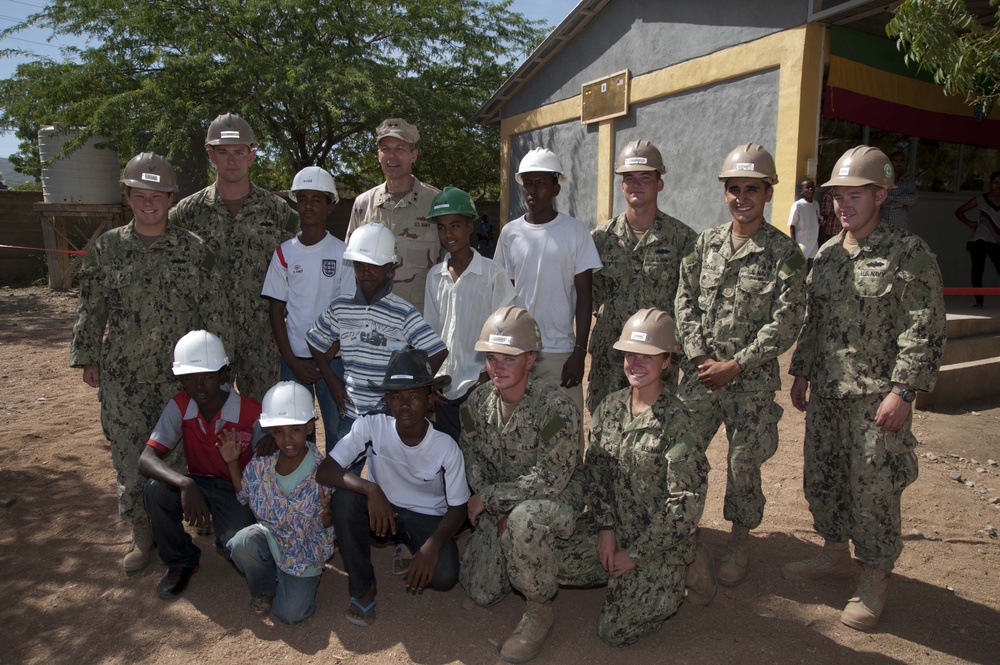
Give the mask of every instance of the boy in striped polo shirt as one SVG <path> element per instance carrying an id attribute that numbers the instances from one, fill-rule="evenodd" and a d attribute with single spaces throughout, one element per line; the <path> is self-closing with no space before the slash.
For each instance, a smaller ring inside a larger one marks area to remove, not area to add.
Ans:
<path id="1" fill-rule="evenodd" d="M 379 224 L 368 224 L 358 229 L 351 235 L 344 258 L 353 262 L 358 285 L 354 295 L 337 297 L 319 317 L 306 336 L 310 350 L 328 385 L 341 412 L 337 440 L 349 433 L 355 419 L 377 410 L 384 393 L 368 384 L 381 382 L 393 351 L 413 347 L 427 352 L 432 369 L 436 373 L 448 355 L 448 350 L 438 334 L 430 327 L 412 304 L 392 293 L 392 278 L 397 262 L 395 239 L 391 231 Z M 346 378 L 342 381 L 329 368 L 329 359 L 339 348 L 344 362 Z"/>

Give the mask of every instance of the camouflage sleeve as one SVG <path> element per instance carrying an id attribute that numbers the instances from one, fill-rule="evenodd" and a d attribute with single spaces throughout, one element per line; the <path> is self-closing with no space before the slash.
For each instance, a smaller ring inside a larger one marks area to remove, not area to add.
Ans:
<path id="1" fill-rule="evenodd" d="M 77 308 L 77 317 L 73 330 L 70 354 L 70 367 L 76 367 L 99 364 L 101 353 L 101 344 L 108 317 L 107 303 L 105 298 L 102 266 L 102 255 L 103 243 L 99 239 L 91 248 L 85 257 L 79 272 L 79 281 L 80 293 Z"/>
<path id="2" fill-rule="evenodd" d="M 538 437 L 537 462 L 528 472 L 511 481 L 500 482 L 484 487 L 479 493 L 487 511 L 495 515 L 507 513 L 519 503 L 529 499 L 550 498 L 560 495 L 567 486 L 578 464 L 579 455 L 578 432 L 579 428 L 575 405 L 567 399 L 556 403 L 556 408 L 545 408 L 540 421 L 541 429 L 527 434 Z"/>
<path id="3" fill-rule="evenodd" d="M 675 313 L 678 332 L 685 355 L 689 358 L 695 358 L 702 355 L 707 355 L 708 351 L 701 324 L 702 312 L 698 303 L 700 284 L 701 261 L 704 248 L 704 234 L 700 234 L 691 250 L 680 262 L 679 279 L 675 301 Z"/>
<path id="4" fill-rule="evenodd" d="M 743 370 L 754 369 L 776 358 L 790 348 L 798 336 L 801 328 L 804 308 L 804 282 L 806 261 L 800 250 L 796 247 L 781 263 L 771 300 L 771 320 L 758 331 L 753 341 L 746 347 L 736 352 L 733 357 Z"/>
<path id="5" fill-rule="evenodd" d="M 700 452 L 694 436 L 685 432 L 664 455 L 658 480 L 650 480 L 648 486 L 662 489 L 661 497 L 649 496 L 648 524 L 628 548 L 629 557 L 640 567 L 645 562 L 663 562 L 665 552 L 693 535 L 702 516 L 707 488 L 708 464 L 704 454 Z"/>
<path id="6" fill-rule="evenodd" d="M 934 256 L 925 248 L 920 248 L 903 262 L 899 275 L 902 280 L 901 308 L 904 313 L 906 326 L 896 340 L 899 350 L 892 373 L 891 382 L 905 384 L 917 390 L 932 391 L 941 361 L 946 337 L 946 318 L 940 269 Z"/>
<path id="7" fill-rule="evenodd" d="M 605 438 L 607 434 L 604 425 L 604 417 L 608 401 L 606 398 L 591 416 L 590 444 L 588 447 L 584 466 L 585 490 L 586 502 L 594 516 L 598 528 L 616 525 L 614 508 L 610 500 L 609 493 L 612 483 L 612 468 L 615 461 L 612 456 Z"/>
<path id="8" fill-rule="evenodd" d="M 462 435 L 459 443 L 464 457 L 467 481 L 473 494 L 479 493 L 485 488 L 495 482 L 497 475 L 496 469 L 481 452 L 486 444 L 483 430 L 485 424 L 478 421 L 476 414 L 483 412 L 478 407 L 480 400 L 476 400 L 475 391 L 461 408 L 460 413 L 460 418 L 462 426 Z"/>

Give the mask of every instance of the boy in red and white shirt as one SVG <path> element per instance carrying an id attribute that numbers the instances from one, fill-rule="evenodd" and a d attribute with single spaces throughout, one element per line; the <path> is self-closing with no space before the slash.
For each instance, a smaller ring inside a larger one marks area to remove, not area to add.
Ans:
<path id="1" fill-rule="evenodd" d="M 189 332 L 175 345 L 173 369 L 184 389 L 170 400 L 161 415 L 139 459 L 139 472 L 149 478 L 143 488 L 144 504 L 151 520 L 153 539 L 168 570 L 156 589 L 157 595 L 165 599 L 175 598 L 182 593 L 200 560 L 200 550 L 185 531 L 183 521 L 202 528 L 214 520 L 217 550 L 227 556 L 226 543 L 240 530 L 256 521 L 250 509 L 238 501 L 228 465 L 218 450 L 220 433 L 233 431 L 241 448 L 239 467 L 244 468 L 253 455 L 253 446 L 263 434 L 258 424 L 262 406 L 255 400 L 241 396 L 228 385 L 228 359 L 221 340 L 206 330 Z M 188 474 L 180 474 L 161 459 L 182 442 L 187 460 Z"/>

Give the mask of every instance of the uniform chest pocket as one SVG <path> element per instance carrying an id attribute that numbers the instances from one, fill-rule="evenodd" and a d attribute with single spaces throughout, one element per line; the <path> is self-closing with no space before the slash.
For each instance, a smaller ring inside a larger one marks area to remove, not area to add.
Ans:
<path id="1" fill-rule="evenodd" d="M 715 271 L 707 267 L 701 271 L 699 282 L 700 289 L 716 289 L 722 281 L 723 274 L 722 271 Z"/>
<path id="2" fill-rule="evenodd" d="M 858 296 L 862 298 L 878 298 L 886 295 L 890 293 L 892 289 L 892 282 L 891 273 L 878 276 L 864 276 L 856 277 L 855 282 L 855 291 Z"/>
<path id="3" fill-rule="evenodd" d="M 133 278 L 133 267 L 131 264 L 122 266 L 113 266 L 109 268 L 105 275 L 104 282 L 105 287 L 110 290 L 119 290 L 128 287 Z"/>

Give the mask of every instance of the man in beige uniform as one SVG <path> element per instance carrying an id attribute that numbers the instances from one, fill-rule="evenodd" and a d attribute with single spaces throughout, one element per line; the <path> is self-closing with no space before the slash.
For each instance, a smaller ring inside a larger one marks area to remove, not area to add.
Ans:
<path id="1" fill-rule="evenodd" d="M 425 219 L 434 197 L 440 190 L 420 182 L 411 172 L 419 154 L 416 145 L 420 137 L 417 128 L 403 119 L 391 118 L 382 122 L 376 130 L 379 162 L 387 181 L 358 196 L 353 206 L 345 240 L 359 227 L 370 222 L 377 222 L 389 228 L 394 234 L 400 263 L 395 272 L 392 291 L 413 305 L 419 311 L 424 311 L 424 293 L 426 278 L 429 268 L 440 261 L 440 245 L 436 225 Z"/>

